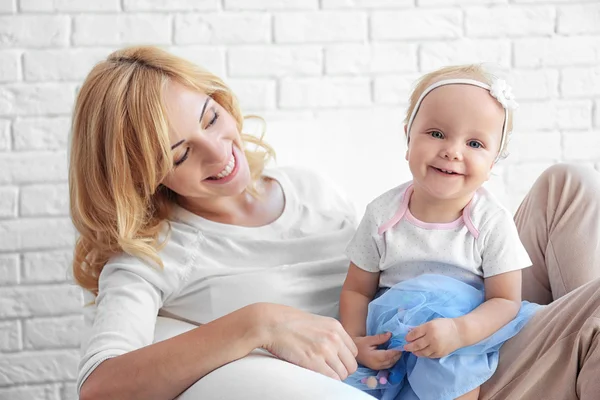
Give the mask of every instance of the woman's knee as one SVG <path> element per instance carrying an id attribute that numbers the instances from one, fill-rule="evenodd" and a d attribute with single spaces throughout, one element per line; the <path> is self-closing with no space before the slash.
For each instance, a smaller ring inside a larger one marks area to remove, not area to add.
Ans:
<path id="1" fill-rule="evenodd" d="M 591 167 L 586 165 L 567 163 L 560 163 L 551 166 L 545 170 L 539 178 L 537 183 L 554 186 L 557 186 L 563 188 L 567 186 L 574 188 L 584 187 L 591 190 L 591 191 L 600 193 L 600 173 Z"/>

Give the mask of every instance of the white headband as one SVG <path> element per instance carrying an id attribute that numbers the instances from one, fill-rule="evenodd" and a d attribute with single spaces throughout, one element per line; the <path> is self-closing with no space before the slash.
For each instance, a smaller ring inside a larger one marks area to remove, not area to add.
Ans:
<path id="1" fill-rule="evenodd" d="M 442 86 L 454 84 L 466 84 L 480 87 L 489 91 L 491 96 L 495 98 L 503 107 L 505 112 L 500 148 L 496 161 L 500 158 L 507 136 L 508 111 L 517 109 L 518 105 L 514 98 L 511 89 L 503 79 L 494 79 L 491 86 L 485 83 L 472 79 L 456 78 L 442 80 L 434 83 L 425 89 L 417 101 L 408 121 L 406 132 L 407 136 L 407 141 L 409 140 L 410 130 L 419 108 L 424 98 L 433 90 Z"/>

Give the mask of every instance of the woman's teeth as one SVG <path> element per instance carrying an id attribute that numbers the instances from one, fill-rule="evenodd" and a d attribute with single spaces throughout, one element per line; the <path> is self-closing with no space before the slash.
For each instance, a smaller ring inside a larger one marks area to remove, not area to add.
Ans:
<path id="1" fill-rule="evenodd" d="M 215 180 L 223 179 L 224 178 L 230 175 L 233 170 L 235 166 L 235 157 L 232 155 L 226 167 L 221 172 L 214 176 L 209 177 L 208 179 Z"/>

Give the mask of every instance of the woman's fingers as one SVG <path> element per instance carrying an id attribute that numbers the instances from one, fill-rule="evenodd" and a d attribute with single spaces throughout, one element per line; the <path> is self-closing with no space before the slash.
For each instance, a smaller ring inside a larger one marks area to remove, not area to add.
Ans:
<path id="1" fill-rule="evenodd" d="M 339 358 L 343 364 L 349 375 L 355 372 L 358 366 L 356 360 L 356 356 L 352 354 L 348 348 L 342 347 L 338 353 Z"/>
<path id="2" fill-rule="evenodd" d="M 308 368 L 316 372 L 329 377 L 336 380 L 341 380 L 340 376 L 339 375 L 329 364 L 329 363 L 322 359 L 322 360 L 318 361 L 312 368 Z"/>
<path id="3" fill-rule="evenodd" d="M 355 358 L 358 354 L 358 349 L 354 341 L 340 325 L 342 331 L 340 334 L 343 343 L 353 356 Z"/>

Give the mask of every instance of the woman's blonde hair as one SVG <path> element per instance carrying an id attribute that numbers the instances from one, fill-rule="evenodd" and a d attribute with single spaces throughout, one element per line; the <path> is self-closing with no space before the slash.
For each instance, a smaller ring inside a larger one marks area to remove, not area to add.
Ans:
<path id="1" fill-rule="evenodd" d="M 161 245 L 158 241 L 159 234 L 175 199 L 175 194 L 160 184 L 173 167 L 169 136 L 169 127 L 163 93 L 167 82 L 174 81 L 211 97 L 233 116 L 241 133 L 243 118 L 234 94 L 217 76 L 185 60 L 155 47 L 142 46 L 127 48 L 114 52 L 92 69 L 81 87 L 75 105 L 71 132 L 69 178 L 71 218 L 79 234 L 74 251 L 73 268 L 74 278 L 79 285 L 97 294 L 99 275 L 106 262 L 114 255 L 124 252 L 163 265 L 158 253 Z M 244 148 L 253 181 L 246 191 L 257 197 L 255 185 L 261 176 L 265 165 L 274 155 L 273 150 L 260 138 L 242 134 L 244 145 L 251 143 L 255 145 L 253 151 Z"/>
<path id="2" fill-rule="evenodd" d="M 409 99 L 409 104 L 403 124 L 407 125 L 418 100 L 423 92 L 432 84 L 445 79 L 458 78 L 464 78 L 477 80 L 490 85 L 498 78 L 481 64 L 467 64 L 465 65 L 448 66 L 428 73 L 418 79 L 412 92 Z M 502 149 L 499 150 L 502 157 L 507 157 L 507 149 L 513 126 L 513 111 L 509 109 L 508 112 L 506 131 L 507 138 Z"/>

